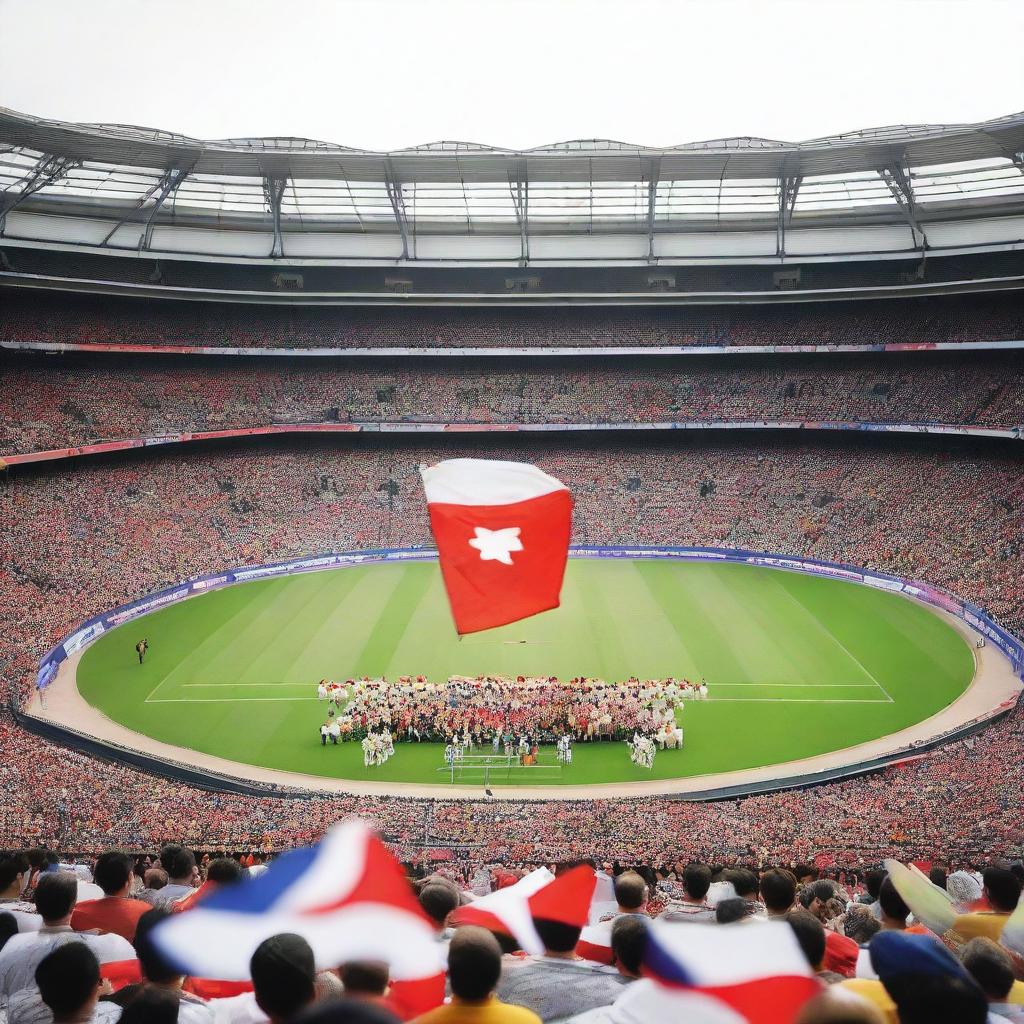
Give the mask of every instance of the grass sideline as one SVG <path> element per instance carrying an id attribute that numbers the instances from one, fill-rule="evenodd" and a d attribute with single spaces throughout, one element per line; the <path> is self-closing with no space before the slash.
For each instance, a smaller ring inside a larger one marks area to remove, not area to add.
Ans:
<path id="1" fill-rule="evenodd" d="M 321 748 L 318 731 L 326 709 L 316 701 L 315 684 L 322 677 L 422 674 L 439 681 L 451 674 L 597 676 L 609 679 L 707 676 L 712 699 L 687 705 L 680 717 L 687 736 L 684 750 L 659 752 L 652 772 L 631 765 L 624 744 L 576 744 L 573 765 L 535 780 L 544 785 L 646 781 L 758 767 L 826 753 L 899 731 L 947 707 L 970 684 L 974 667 L 972 651 L 956 630 L 927 608 L 899 596 L 848 582 L 754 566 L 674 561 L 570 559 L 560 608 L 520 623 L 457 639 L 436 562 L 365 565 L 240 584 L 195 597 L 107 633 L 86 651 L 78 667 L 78 686 L 84 698 L 116 722 L 164 742 L 254 765 L 333 778 L 445 784 L 441 745 L 397 743 L 395 756 L 382 768 L 365 769 L 358 743 Z M 144 665 L 139 666 L 133 645 L 145 635 L 152 644 Z M 508 783 L 528 785 L 532 779 L 512 771 Z"/>

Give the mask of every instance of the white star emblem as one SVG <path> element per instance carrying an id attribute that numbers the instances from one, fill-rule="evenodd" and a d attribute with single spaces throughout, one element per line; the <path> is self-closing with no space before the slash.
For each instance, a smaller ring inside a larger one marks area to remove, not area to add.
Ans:
<path id="1" fill-rule="evenodd" d="M 475 538 L 468 541 L 469 545 L 480 551 L 480 557 L 481 561 L 496 560 L 506 565 L 514 565 L 510 553 L 524 550 L 520 537 L 520 527 L 511 527 L 493 531 L 482 527 L 475 527 Z"/>

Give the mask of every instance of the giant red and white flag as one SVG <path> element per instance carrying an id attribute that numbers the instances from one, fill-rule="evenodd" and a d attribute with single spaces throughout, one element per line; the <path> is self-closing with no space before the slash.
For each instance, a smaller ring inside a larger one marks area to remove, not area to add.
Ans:
<path id="1" fill-rule="evenodd" d="M 564 484 L 530 464 L 478 459 L 454 459 L 421 469 L 433 533 L 438 547 L 441 568 L 458 634 L 465 634 L 507 624 L 558 606 L 568 553 L 573 503 L 571 494 Z"/>

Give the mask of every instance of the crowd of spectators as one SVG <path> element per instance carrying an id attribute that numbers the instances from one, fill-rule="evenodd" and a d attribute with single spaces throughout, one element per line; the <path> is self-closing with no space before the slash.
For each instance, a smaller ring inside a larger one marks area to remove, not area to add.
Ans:
<path id="1" fill-rule="evenodd" d="M 1019 911 L 1024 865 L 998 856 L 984 866 L 958 857 L 931 857 L 916 875 L 894 858 L 842 870 L 778 858 L 680 858 L 656 871 L 634 858 L 612 862 L 591 854 L 516 865 L 502 860 L 480 861 L 469 872 L 460 865 L 406 865 L 405 877 L 386 853 L 374 854 L 375 875 L 356 905 L 347 905 L 347 872 L 363 865 L 334 860 L 335 872 L 300 873 L 308 858 L 279 863 L 245 852 L 204 853 L 176 842 L 136 857 L 108 842 L 97 855 L 69 855 L 44 847 L 0 852 L 0 1012 L 6 1024 L 175 1024 L 392 1024 L 409 1019 L 429 1024 L 649 1024 L 673 1021 L 707 1024 L 730 1020 L 803 1024 L 1016 1024 L 1024 1018 L 1024 924 Z M 318 922 L 294 912 L 287 932 L 269 902 L 282 894 L 323 904 Z M 217 940 L 239 943 L 245 953 L 224 959 Z M 330 927 L 351 929 L 342 942 L 327 937 Z"/>
<path id="2" fill-rule="evenodd" d="M 300 348 L 616 346 L 853 345 L 1009 340 L 1024 339 L 1024 308 L 1015 292 L 821 303 L 736 304 L 723 306 L 474 308 L 358 307 L 200 303 L 18 292 L 8 289 L 0 306 L 0 340 L 188 346 Z"/>
<path id="3" fill-rule="evenodd" d="M 1024 356 L 1013 353 L 956 358 L 915 354 L 821 358 L 792 356 L 769 363 L 742 356 L 633 363 L 524 360 L 515 365 L 466 360 L 411 361 L 368 368 L 333 361 L 221 359 L 183 362 L 171 357 L 111 357 L 103 361 L 46 357 L 22 359 L 7 367 L 0 384 L 0 455 L 76 446 L 98 441 L 303 422 L 402 422 L 490 424 L 797 420 L 890 423 L 934 423 L 1012 428 L 1024 425 Z"/>
<path id="4" fill-rule="evenodd" d="M 197 845 L 278 849 L 317 837 L 329 821 L 355 811 L 372 816 L 408 862 L 442 856 L 471 861 L 483 855 L 515 863 L 572 857 L 582 839 L 602 856 L 664 866 L 679 856 L 749 856 L 854 863 L 890 852 L 929 856 L 939 849 L 976 857 L 986 850 L 1020 851 L 1023 807 L 1019 780 L 1024 718 L 1018 710 L 978 735 L 911 764 L 855 781 L 711 806 L 659 800 L 558 802 L 533 815 L 524 804 L 290 797 L 255 799 L 206 793 L 55 746 L 23 732 L 9 717 L 0 722 L 0 784 L 8 797 L 0 808 L 0 831 L 16 843 L 74 843 L 90 851 L 112 840 L 137 849 L 174 837 Z M 0 546 L 11 555 L 0 566 L 5 629 L 0 639 L 0 670 L 15 702 L 29 698 L 38 657 L 88 616 L 196 574 L 318 551 L 430 543 L 417 467 L 453 453 L 400 445 L 388 448 L 276 446 L 260 450 L 214 450 L 197 459 L 178 453 L 92 461 L 31 472 L 10 472 L 0 483 Z M 910 446 L 766 444 L 756 450 L 742 444 L 680 442 L 658 447 L 619 444 L 593 449 L 561 444 L 475 449 L 465 454 L 530 460 L 567 483 L 576 497 L 575 540 L 582 543 L 699 544 L 792 553 L 867 566 L 936 583 L 986 607 L 1012 629 L 1022 627 L 1020 563 L 1024 478 L 1016 458 Z"/>

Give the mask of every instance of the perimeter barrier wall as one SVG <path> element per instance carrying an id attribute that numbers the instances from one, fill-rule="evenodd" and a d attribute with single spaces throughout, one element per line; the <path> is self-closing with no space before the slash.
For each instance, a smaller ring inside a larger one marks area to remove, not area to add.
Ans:
<path id="1" fill-rule="evenodd" d="M 1001 626 L 982 609 L 930 583 L 904 579 L 851 566 L 803 558 L 735 549 L 680 547 L 594 547 L 580 546 L 571 548 L 571 557 L 609 559 L 660 559 L 684 561 L 741 563 L 759 565 L 848 581 L 905 595 L 958 617 L 998 647 L 1008 659 L 1018 677 L 1024 678 L 1024 643 Z M 108 630 L 194 595 L 237 583 L 362 564 L 437 560 L 436 550 L 423 548 L 402 548 L 333 553 L 259 566 L 240 567 L 188 580 L 91 618 L 40 659 L 36 688 L 43 689 L 53 680 L 63 660 L 89 646 Z"/>

